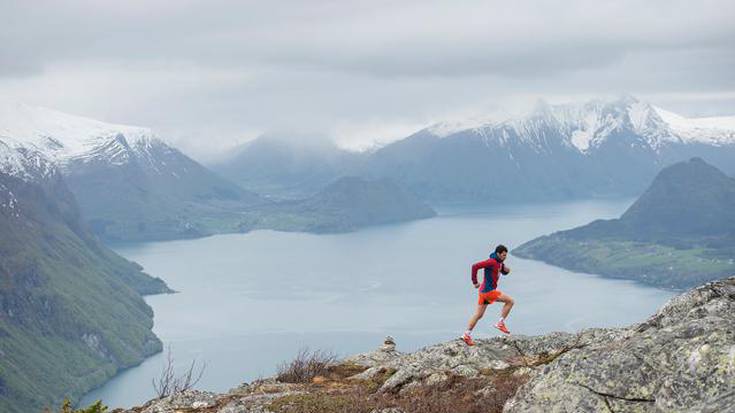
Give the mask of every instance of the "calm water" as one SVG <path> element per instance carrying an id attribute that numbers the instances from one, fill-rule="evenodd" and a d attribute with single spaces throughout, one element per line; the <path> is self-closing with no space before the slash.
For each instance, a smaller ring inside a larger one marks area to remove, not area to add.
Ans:
<path id="1" fill-rule="evenodd" d="M 180 294 L 147 297 L 155 312 L 155 332 L 172 351 L 177 365 L 183 366 L 195 359 L 206 362 L 206 372 L 198 388 L 223 392 L 243 382 L 273 374 L 278 363 L 288 360 L 303 346 L 330 350 L 342 356 L 375 349 L 386 335 L 393 335 L 400 350 L 407 351 L 460 336 L 475 305 L 476 293 L 469 281 L 469 265 L 488 256 L 490 246 L 502 242 L 511 247 L 545 233 L 586 223 L 594 219 L 618 216 L 631 201 L 587 201 L 581 202 L 492 209 L 444 209 L 437 219 L 373 228 L 349 234 L 319 235 L 265 231 L 192 240 L 141 244 L 118 248 L 119 253 L 143 265 L 149 273 L 161 277 Z M 558 330 L 571 331 L 590 326 L 620 326 L 643 320 L 674 294 L 668 291 L 568 271 L 537 262 L 520 259 L 510 256 L 507 262 L 514 272 L 500 282 L 500 289 L 514 297 L 517 303 L 507 323 L 513 334 L 537 334 Z M 123 373 L 85 397 L 83 404 L 100 398 L 110 407 L 130 407 L 154 397 L 151 380 L 159 375 L 165 358 L 162 353 Z M 498 335 L 489 325 L 496 320 L 500 306 L 492 306 L 476 329 L 476 337 Z"/>

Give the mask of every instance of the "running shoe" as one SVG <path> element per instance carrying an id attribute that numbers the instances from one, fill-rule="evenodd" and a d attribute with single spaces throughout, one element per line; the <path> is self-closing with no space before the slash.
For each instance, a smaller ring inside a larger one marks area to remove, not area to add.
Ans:
<path id="1" fill-rule="evenodd" d="M 510 332 L 503 321 L 499 321 L 494 327 L 506 334 L 510 334 Z"/>
<path id="2" fill-rule="evenodd" d="M 470 335 L 469 335 L 465 333 L 461 338 L 468 346 L 474 346 L 475 344 Z"/>

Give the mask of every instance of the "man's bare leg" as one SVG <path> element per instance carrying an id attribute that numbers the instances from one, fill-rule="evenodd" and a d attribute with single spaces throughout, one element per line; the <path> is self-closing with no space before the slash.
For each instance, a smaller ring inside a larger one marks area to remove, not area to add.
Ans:
<path id="1" fill-rule="evenodd" d="M 496 301 L 504 303 L 504 305 L 502 308 L 501 313 L 501 317 L 503 320 L 508 317 L 509 314 L 514 304 L 514 302 L 513 298 L 503 293 L 496 300 Z"/>
<path id="2" fill-rule="evenodd" d="M 471 333 L 473 329 L 477 323 L 483 316 L 487 307 L 487 304 L 478 304 L 475 314 L 471 317 L 469 322 L 467 331 L 463 334 L 462 339 L 470 346 L 474 346 L 474 342 L 471 337 Z"/>
<path id="3" fill-rule="evenodd" d="M 482 318 L 486 310 L 487 306 L 487 304 L 478 304 L 475 314 L 470 318 L 468 325 L 468 331 L 472 331 L 476 325 L 478 321 Z"/>
<path id="4" fill-rule="evenodd" d="M 496 300 L 496 301 L 504 303 L 504 305 L 501 311 L 501 318 L 495 326 L 497 328 L 504 333 L 509 334 L 509 331 L 505 325 L 504 321 L 508 316 L 514 304 L 514 300 L 509 296 L 503 293 Z"/>

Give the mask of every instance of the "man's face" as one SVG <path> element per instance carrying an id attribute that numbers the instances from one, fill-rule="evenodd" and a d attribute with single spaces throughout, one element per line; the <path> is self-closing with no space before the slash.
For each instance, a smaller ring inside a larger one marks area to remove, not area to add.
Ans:
<path id="1" fill-rule="evenodd" d="M 498 256 L 501 260 L 505 260 L 505 259 L 507 256 L 507 251 L 504 251 L 500 253 L 499 252 Z"/>

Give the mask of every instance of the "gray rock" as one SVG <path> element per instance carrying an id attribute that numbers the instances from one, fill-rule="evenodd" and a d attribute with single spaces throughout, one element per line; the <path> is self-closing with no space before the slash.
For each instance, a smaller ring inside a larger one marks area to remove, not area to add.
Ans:
<path id="1" fill-rule="evenodd" d="M 506 412 L 535 412 L 600 411 L 631 412 L 708 411 L 735 411 L 730 402 L 735 398 L 735 276 L 722 281 L 708 284 L 673 299 L 646 322 L 625 329 L 611 330 L 590 330 L 580 333 L 580 345 L 560 355 L 518 391 L 514 398 L 506 404 Z"/>
<path id="2" fill-rule="evenodd" d="M 181 410 L 191 410 L 211 407 L 216 405 L 217 394 L 210 392 L 195 390 L 188 390 L 161 399 L 150 402 L 144 408 L 141 413 L 174 413 Z"/>
<path id="3" fill-rule="evenodd" d="M 430 385 L 434 385 L 446 382 L 449 378 L 449 376 L 445 373 L 441 372 L 437 372 L 432 374 L 426 379 L 425 384 Z"/>
<path id="4" fill-rule="evenodd" d="M 384 368 L 378 366 L 374 366 L 369 368 L 363 372 L 357 374 L 350 377 L 350 379 L 363 380 L 369 380 L 374 378 L 380 375 L 384 370 Z"/>
<path id="5" fill-rule="evenodd" d="M 394 392 L 400 390 L 401 387 L 414 381 L 419 380 L 427 375 L 418 365 L 410 365 L 402 368 L 386 380 L 379 390 L 381 392 Z"/>
<path id="6" fill-rule="evenodd" d="M 461 376 L 468 377 L 475 377 L 479 375 L 479 371 L 476 369 L 470 366 L 464 365 L 458 365 L 451 370 L 451 373 Z"/>
<path id="7" fill-rule="evenodd" d="M 384 352 L 394 352 L 396 349 L 396 344 L 392 336 L 386 336 L 383 345 L 380 350 Z"/>
<path id="8" fill-rule="evenodd" d="M 404 354 L 395 349 L 396 345 L 391 336 L 388 336 L 380 348 L 372 352 L 354 355 L 344 359 L 344 362 L 356 364 L 361 366 L 370 367 L 388 364 L 397 360 Z"/>
<path id="9" fill-rule="evenodd" d="M 216 413 L 272 413 L 266 406 L 272 401 L 277 398 L 296 393 L 292 393 L 255 394 L 231 400 L 222 407 L 216 410 Z"/>

